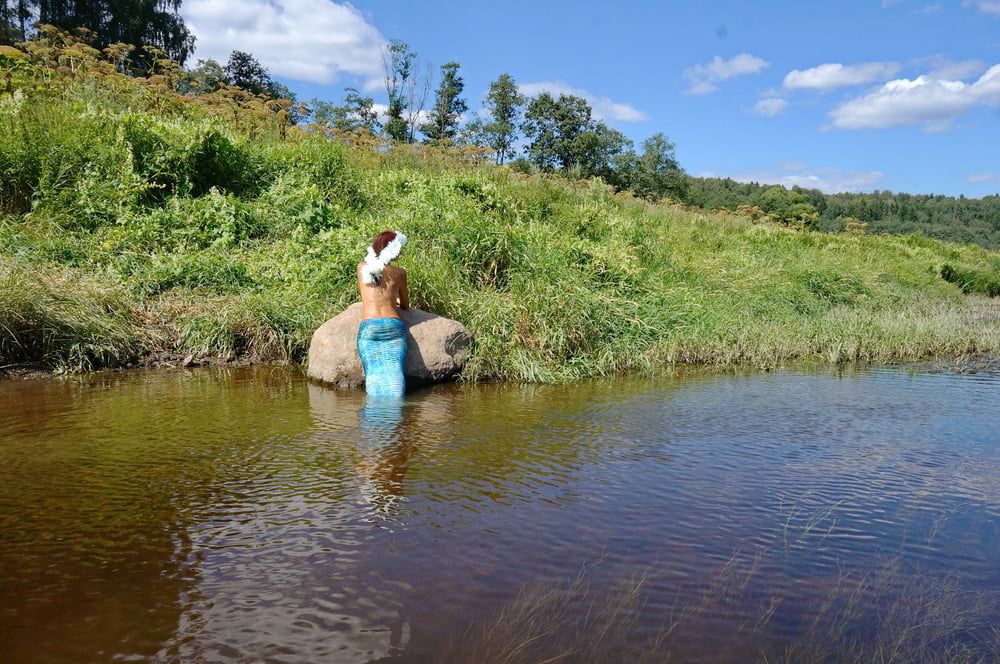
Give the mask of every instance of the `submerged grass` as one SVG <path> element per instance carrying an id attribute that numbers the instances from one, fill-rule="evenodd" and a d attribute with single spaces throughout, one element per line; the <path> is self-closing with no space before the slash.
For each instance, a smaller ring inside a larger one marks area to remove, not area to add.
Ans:
<path id="1" fill-rule="evenodd" d="M 793 359 L 878 362 L 1000 349 L 1000 321 L 992 299 L 1000 282 L 1000 254 L 977 247 L 943 243 L 915 236 L 879 237 L 807 232 L 664 204 L 650 205 L 616 193 L 600 182 L 573 182 L 549 176 L 525 176 L 418 147 L 400 146 L 387 151 L 351 148 L 301 130 L 283 133 L 235 114 L 228 119 L 118 75 L 69 77 L 54 86 L 23 85 L 0 97 L 0 365 L 29 361 L 72 371 L 123 365 L 157 353 L 265 360 L 302 360 L 312 330 L 355 299 L 354 268 L 371 237 L 388 227 L 404 230 L 412 239 L 402 263 L 410 272 L 413 305 L 463 321 L 477 340 L 465 378 L 550 382 L 657 367 L 678 362 L 771 366 Z"/>
<path id="2" fill-rule="evenodd" d="M 786 600 L 778 594 L 760 593 L 761 559 L 735 556 L 690 597 L 679 595 L 665 605 L 649 606 L 651 576 L 618 579 L 609 586 L 592 581 L 586 572 L 564 582 L 528 586 L 489 618 L 475 624 L 451 644 L 441 661 L 510 664 L 637 662 L 682 662 L 689 661 L 818 664 L 837 662 L 873 662 L 883 664 L 991 664 L 1000 650 L 1000 628 L 994 623 L 1000 602 L 998 593 L 969 589 L 956 578 L 919 574 L 893 558 L 869 574 L 843 573 L 833 579 L 814 579 L 815 593 L 809 602 L 796 604 L 794 616 L 778 615 Z"/>
<path id="3" fill-rule="evenodd" d="M 793 509 L 784 527 L 777 529 L 770 544 L 735 553 L 719 568 L 693 587 L 685 574 L 667 581 L 668 570 L 652 567 L 637 577 L 605 578 L 600 560 L 565 581 L 531 584 L 485 619 L 477 621 L 452 643 L 441 659 L 447 662 L 487 661 L 502 664 L 637 662 L 749 662 L 800 664 L 851 662 L 946 664 L 989 664 L 1000 651 L 1000 592 L 978 589 L 960 576 L 929 573 L 903 561 L 901 556 L 876 559 L 868 571 L 854 571 L 838 565 L 839 571 L 803 577 L 788 596 L 774 582 L 817 551 L 835 525 L 837 505 L 811 515 Z"/>

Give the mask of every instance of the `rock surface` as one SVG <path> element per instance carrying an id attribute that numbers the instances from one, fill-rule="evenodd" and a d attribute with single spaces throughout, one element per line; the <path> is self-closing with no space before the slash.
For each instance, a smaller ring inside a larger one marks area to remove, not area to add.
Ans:
<path id="1" fill-rule="evenodd" d="M 468 359 L 472 346 L 472 337 L 461 323 L 444 317 L 414 308 L 398 311 L 408 333 L 408 347 L 405 371 L 408 385 L 442 381 L 452 377 L 460 371 Z M 357 351 L 356 339 L 363 306 L 356 302 L 333 318 L 325 322 L 312 336 L 308 356 L 308 377 L 321 382 L 343 388 L 358 387 L 364 385 L 364 374 Z"/>

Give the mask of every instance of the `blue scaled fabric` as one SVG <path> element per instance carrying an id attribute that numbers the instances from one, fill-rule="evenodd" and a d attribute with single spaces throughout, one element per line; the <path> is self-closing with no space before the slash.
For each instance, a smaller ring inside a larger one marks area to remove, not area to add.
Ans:
<path id="1" fill-rule="evenodd" d="M 407 334 L 403 322 L 398 318 L 375 318 L 361 321 L 358 330 L 357 347 L 364 371 L 366 391 L 369 395 L 377 397 L 403 397 L 405 390 L 405 382 L 404 369 L 407 351 Z"/>

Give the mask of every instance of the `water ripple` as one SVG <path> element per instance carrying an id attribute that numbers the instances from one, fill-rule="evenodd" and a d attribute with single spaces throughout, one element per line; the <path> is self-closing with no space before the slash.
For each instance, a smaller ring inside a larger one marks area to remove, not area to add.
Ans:
<path id="1" fill-rule="evenodd" d="M 874 371 L 844 374 L 785 372 L 773 374 L 606 381 L 567 386 L 441 386 L 413 394 L 399 407 L 365 404 L 364 395 L 309 386 L 291 369 L 151 373 L 0 384 L 0 598 L 0 650 L 6 661 L 118 659 L 236 661 L 365 661 L 386 657 L 433 662 L 474 623 L 514 600 L 526 585 L 567 579 L 601 559 L 599 586 L 632 576 L 649 577 L 639 630 L 652 631 L 679 600 L 702 602 L 715 580 L 747 555 L 759 571 L 743 585 L 747 597 L 783 597 L 775 615 L 774 642 L 797 638 L 821 588 L 846 570 L 872 572 L 886 558 L 904 561 L 912 575 L 960 575 L 969 586 L 1000 592 L 1000 416 L 997 377 Z M 688 634 L 716 634 L 753 618 L 750 603 L 726 600 L 704 609 Z M 712 660 L 710 653 L 690 645 L 688 658 Z"/>

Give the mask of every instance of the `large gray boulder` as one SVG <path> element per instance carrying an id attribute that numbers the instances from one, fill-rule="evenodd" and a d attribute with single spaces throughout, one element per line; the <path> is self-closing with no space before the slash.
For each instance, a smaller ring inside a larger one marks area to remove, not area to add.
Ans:
<path id="1" fill-rule="evenodd" d="M 461 323 L 432 313 L 413 308 L 398 311 L 408 333 L 408 349 L 405 370 L 408 385 L 442 381 L 453 377 L 463 368 L 471 352 L 473 338 Z M 308 356 L 308 377 L 321 382 L 343 388 L 358 387 L 364 385 L 364 374 L 357 351 L 356 339 L 362 312 L 362 303 L 355 303 L 317 329 L 311 340 Z"/>

